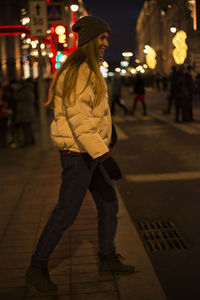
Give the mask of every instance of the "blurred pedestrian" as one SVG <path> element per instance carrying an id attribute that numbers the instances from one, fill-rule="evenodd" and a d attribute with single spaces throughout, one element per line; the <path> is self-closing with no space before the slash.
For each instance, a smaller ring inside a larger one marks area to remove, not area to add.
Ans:
<path id="1" fill-rule="evenodd" d="M 194 92 L 195 100 L 200 101 L 200 73 L 197 73 L 194 80 Z"/>
<path id="2" fill-rule="evenodd" d="M 164 75 L 161 77 L 162 89 L 164 92 L 168 90 L 168 79 L 166 75 Z"/>
<path id="3" fill-rule="evenodd" d="M 180 66 L 177 72 L 176 78 L 177 78 L 176 86 L 175 103 L 175 122 L 186 122 L 191 121 L 193 120 L 192 109 L 193 88 L 193 80 L 190 74 L 190 73 L 185 70 L 184 66 Z"/>
<path id="4" fill-rule="evenodd" d="M 195 89 L 194 81 L 191 73 L 192 69 L 192 67 L 190 66 L 188 66 L 185 73 L 185 79 L 187 91 L 185 102 L 184 112 L 183 121 L 190 122 L 194 121 L 193 114 L 193 101 Z"/>
<path id="5" fill-rule="evenodd" d="M 49 258 L 65 231 L 74 221 L 78 213 L 87 190 L 89 188 L 97 207 L 98 213 L 99 247 L 99 270 L 105 272 L 111 272 L 130 273 L 134 271 L 134 266 L 121 264 L 120 258 L 115 249 L 114 241 L 117 225 L 118 203 L 113 181 L 121 178 L 121 172 L 117 164 L 111 155 L 109 145 L 112 141 L 112 124 L 108 101 L 107 88 L 103 77 L 100 71 L 100 64 L 103 60 L 104 51 L 108 45 L 108 41 L 110 30 L 108 24 L 103 20 L 94 16 L 81 17 L 72 27 L 72 30 L 78 33 L 78 49 L 71 53 L 58 71 L 52 83 L 47 104 L 54 109 L 54 120 L 51 125 L 51 139 L 59 151 L 63 170 L 59 196 L 59 200 L 50 217 L 40 237 L 26 274 L 27 283 L 32 285 L 41 292 L 56 293 L 57 286 L 51 281 L 47 266 Z"/>
<path id="6" fill-rule="evenodd" d="M 164 111 L 165 114 L 169 114 L 171 113 L 172 105 L 174 104 L 177 91 L 177 71 L 176 66 L 172 66 L 171 71 L 169 78 L 169 94 L 167 96 L 167 107 Z"/>
<path id="7" fill-rule="evenodd" d="M 39 115 L 39 102 L 38 87 L 38 79 L 39 78 L 35 79 L 31 77 L 30 77 L 26 79 L 29 84 L 30 82 L 30 89 L 32 85 L 32 89 L 34 97 L 34 108 L 36 112 L 37 115 Z M 45 90 L 45 96 L 47 93 L 46 88 Z"/>
<path id="8" fill-rule="evenodd" d="M 15 93 L 19 86 L 19 84 L 18 80 L 14 79 L 11 80 L 10 80 L 5 92 L 5 95 L 4 95 L 8 104 L 8 107 L 11 111 L 9 126 L 10 136 L 11 137 L 10 142 L 10 147 L 12 148 L 17 148 L 20 142 L 20 133 L 19 126 L 16 122 L 16 104 Z"/>
<path id="9" fill-rule="evenodd" d="M 115 106 L 118 105 L 123 111 L 125 116 L 126 115 L 127 115 L 129 111 L 128 110 L 126 106 L 121 102 L 122 90 L 122 84 L 121 77 L 119 72 L 116 72 L 112 78 L 111 81 L 110 95 L 111 99 L 111 114 L 114 115 L 115 115 Z"/>
<path id="10" fill-rule="evenodd" d="M 176 91 L 174 101 L 175 99 L 175 120 L 173 120 L 177 123 L 181 122 L 180 118 L 181 120 L 181 117 L 183 121 L 183 115 L 184 99 L 186 91 L 185 84 L 185 80 L 184 71 L 183 67 L 179 67 L 179 68 L 177 71 L 176 77 L 177 81 L 176 86 Z"/>
<path id="11" fill-rule="evenodd" d="M 22 137 L 21 145 L 19 145 L 24 147 L 27 146 L 35 145 L 35 135 L 33 129 L 33 123 L 35 119 L 34 98 L 33 86 L 32 85 L 28 80 L 20 80 L 17 85 L 15 91 L 14 98 L 16 102 L 16 123 L 21 131 Z"/>
<path id="12" fill-rule="evenodd" d="M 156 87 L 158 92 L 160 92 L 161 88 L 161 80 L 162 80 L 161 76 L 159 72 L 156 72 L 155 79 Z"/>
<path id="13" fill-rule="evenodd" d="M 134 80 L 134 87 L 133 85 L 134 93 L 134 100 L 133 105 L 131 111 L 131 115 L 134 115 L 135 111 L 137 107 L 138 102 L 142 103 L 143 113 L 144 116 L 147 115 L 147 111 L 145 95 L 145 86 L 144 81 L 142 77 L 138 72 Z"/>
<path id="14" fill-rule="evenodd" d="M 2 97 L 3 95 L 3 89 L 1 85 L 0 86 L 0 148 L 5 148 L 7 145 L 7 128 L 8 118 L 6 102 L 4 101 Z"/>

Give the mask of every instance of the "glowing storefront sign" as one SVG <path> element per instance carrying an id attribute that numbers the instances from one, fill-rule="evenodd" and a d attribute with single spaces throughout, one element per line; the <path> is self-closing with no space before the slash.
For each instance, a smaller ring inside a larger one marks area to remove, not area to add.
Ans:
<path id="1" fill-rule="evenodd" d="M 149 45 L 147 49 L 146 47 L 147 54 L 146 55 L 146 62 L 149 68 L 151 69 L 155 69 L 157 64 L 156 57 L 156 51 L 151 47 Z"/>
<path id="2" fill-rule="evenodd" d="M 182 30 L 179 30 L 173 39 L 172 42 L 175 47 L 175 48 L 172 52 L 172 54 L 176 64 L 180 65 L 183 64 L 187 56 L 187 51 L 188 47 L 185 41 L 186 41 L 187 36 L 186 33 Z"/>

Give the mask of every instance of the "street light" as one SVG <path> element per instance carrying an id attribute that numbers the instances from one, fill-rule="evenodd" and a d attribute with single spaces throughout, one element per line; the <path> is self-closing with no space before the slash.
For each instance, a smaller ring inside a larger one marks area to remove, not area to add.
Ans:
<path id="1" fill-rule="evenodd" d="M 120 64 L 122 67 L 128 67 L 129 63 L 128 61 L 121 61 Z"/>
<path id="2" fill-rule="evenodd" d="M 72 4 L 70 7 L 73 12 L 74 12 L 78 11 L 79 7 L 77 4 Z"/>
<path id="3" fill-rule="evenodd" d="M 143 53 L 144 52 L 146 55 L 148 53 L 151 47 L 150 46 L 146 44 L 144 47 Z"/>
<path id="4" fill-rule="evenodd" d="M 57 27 L 56 25 L 55 31 L 57 35 L 63 35 L 64 34 L 66 30 L 64 26 L 62 25 L 58 25 Z"/>
<path id="5" fill-rule="evenodd" d="M 131 68 L 130 72 L 132 73 L 130 74 L 135 74 L 136 72 L 136 68 Z"/>
<path id="6" fill-rule="evenodd" d="M 71 7 L 72 12 L 77 12 L 79 8 L 79 4 L 77 0 L 71 0 L 70 9 Z"/>
<path id="7" fill-rule="evenodd" d="M 123 77 L 125 75 L 127 71 L 125 69 L 121 69 L 120 75 L 121 74 Z"/>
<path id="8" fill-rule="evenodd" d="M 116 69 L 115 67 L 115 72 L 117 72 L 117 73 L 121 72 L 121 68 L 117 67 Z"/>
<path id="9" fill-rule="evenodd" d="M 130 61 L 130 60 L 133 55 L 134 54 L 130 51 L 126 51 L 122 52 L 122 54 L 123 58 L 124 56 L 124 60 L 121 61 L 120 64 L 122 68 L 128 68 Z M 121 70 L 121 75 L 125 75 L 127 73 L 123 73 Z"/>
<path id="10" fill-rule="evenodd" d="M 175 26 L 172 26 L 171 25 L 170 30 L 172 33 L 176 33 L 177 29 Z"/>
<path id="11" fill-rule="evenodd" d="M 133 53 L 128 51 L 127 52 L 123 52 L 122 55 L 123 56 L 126 58 L 131 58 L 129 57 L 133 56 Z"/>

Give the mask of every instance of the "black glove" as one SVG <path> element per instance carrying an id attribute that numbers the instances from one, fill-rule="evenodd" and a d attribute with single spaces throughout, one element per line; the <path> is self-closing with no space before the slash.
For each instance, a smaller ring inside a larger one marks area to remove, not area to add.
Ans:
<path id="1" fill-rule="evenodd" d="M 113 123 L 112 124 L 112 130 L 111 141 L 109 146 L 111 147 L 109 148 L 113 148 L 114 147 L 116 143 L 118 138 L 117 135 L 115 127 Z"/>
<path id="2" fill-rule="evenodd" d="M 119 167 L 114 159 L 110 156 L 109 157 L 105 159 L 102 163 L 110 178 L 114 180 L 116 180 L 121 179 L 122 175 L 120 170 Z"/>

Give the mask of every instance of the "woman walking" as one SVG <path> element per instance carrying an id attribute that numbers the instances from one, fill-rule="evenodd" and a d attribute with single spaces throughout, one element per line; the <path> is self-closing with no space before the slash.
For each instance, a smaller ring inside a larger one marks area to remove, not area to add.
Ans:
<path id="1" fill-rule="evenodd" d="M 51 139 L 59 151 L 63 170 L 58 202 L 51 215 L 40 237 L 26 274 L 27 283 L 32 284 L 37 290 L 48 293 L 57 291 L 57 286 L 51 281 L 47 266 L 48 260 L 64 232 L 75 220 L 87 190 L 89 189 L 94 199 L 98 212 L 99 256 L 99 270 L 105 272 L 111 272 L 130 273 L 134 271 L 134 266 L 122 264 L 115 249 L 114 240 L 116 234 L 118 205 L 113 180 L 121 179 L 121 172 L 115 160 L 111 156 L 109 146 L 112 142 L 112 125 L 108 101 L 107 88 L 103 77 L 100 71 L 100 63 L 103 58 L 104 51 L 108 44 L 108 39 L 110 31 L 108 24 L 103 20 L 94 16 L 88 16 L 80 19 L 73 25 L 72 30 L 78 33 L 78 49 L 73 52 L 58 71 L 50 88 L 49 98 L 47 104 L 54 109 L 54 120 L 51 125 Z"/>
<path id="2" fill-rule="evenodd" d="M 135 111 L 137 107 L 138 102 L 141 102 L 143 110 L 143 115 L 145 116 L 147 115 L 147 111 L 145 95 L 145 86 L 144 81 L 140 74 L 138 73 L 137 72 L 136 77 L 134 83 L 134 95 L 135 93 L 133 105 L 131 111 L 131 115 L 134 115 Z"/>

